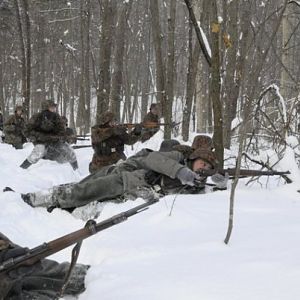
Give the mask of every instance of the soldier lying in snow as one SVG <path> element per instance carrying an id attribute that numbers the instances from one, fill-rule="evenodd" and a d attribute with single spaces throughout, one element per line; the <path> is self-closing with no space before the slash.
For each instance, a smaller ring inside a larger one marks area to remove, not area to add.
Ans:
<path id="1" fill-rule="evenodd" d="M 58 293 L 63 286 L 65 277 L 69 269 L 70 263 L 58 263 L 55 261 L 46 259 L 42 259 L 40 262 L 33 265 L 20 267 L 1 275 L 0 286 L 0 299 L 6 300 L 33 299 L 37 299 L 48 300 L 55 299 Z M 71 274 L 71 277 L 65 290 L 64 295 L 77 295 L 85 290 L 84 281 L 87 271 L 89 267 L 81 264 L 76 264 Z M 0 233 L 0 263 L 19 256 L 25 254 L 28 250 L 12 243 L 7 237 Z"/>
<path id="2" fill-rule="evenodd" d="M 34 145 L 34 149 L 27 159 L 19 166 L 22 168 L 27 169 L 30 165 L 38 162 L 42 158 L 58 161 L 56 162 L 61 163 L 69 162 L 74 170 L 78 169 L 78 164 L 74 150 L 68 145 L 66 131 L 64 122 L 58 113 L 56 113 L 56 104 L 50 100 L 46 100 L 42 105 L 42 112 L 33 115 L 29 121 L 25 132 L 28 138 Z"/>
<path id="3" fill-rule="evenodd" d="M 78 183 L 73 183 L 56 186 L 47 191 L 33 193 L 23 194 L 22 197 L 25 202 L 34 207 L 58 207 L 66 209 L 80 207 L 94 201 L 104 202 L 113 199 L 117 199 L 122 196 L 126 198 L 134 198 L 141 197 L 145 199 L 153 197 L 152 186 L 159 187 L 159 193 L 164 194 L 181 192 L 186 189 L 185 193 L 203 193 L 205 188 L 206 178 L 198 175 L 196 171 L 206 169 L 204 170 L 216 168 L 216 159 L 214 153 L 209 149 L 200 147 L 196 149 L 186 146 L 177 145 L 173 147 L 174 151 L 152 151 L 148 149 L 144 149 L 139 152 L 122 163 L 105 167 L 95 173 L 88 176 Z M 220 174 L 216 174 L 216 186 L 220 188 L 226 188 L 227 179 Z M 194 187 L 197 181 L 197 188 Z"/>

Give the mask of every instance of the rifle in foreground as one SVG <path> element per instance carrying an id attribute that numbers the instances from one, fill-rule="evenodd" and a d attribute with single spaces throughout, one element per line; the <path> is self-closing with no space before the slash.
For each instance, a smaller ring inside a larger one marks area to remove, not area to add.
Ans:
<path id="1" fill-rule="evenodd" d="M 66 235 L 59 238 L 43 244 L 31 249 L 25 254 L 12 259 L 9 259 L 3 262 L 0 266 L 0 274 L 7 272 L 15 268 L 26 265 L 28 266 L 36 263 L 42 259 L 47 257 L 68 247 L 74 244 L 82 242 L 85 239 L 97 233 L 122 222 L 127 220 L 128 218 L 145 210 L 151 205 L 159 201 L 157 200 L 152 200 L 121 213 L 114 216 L 101 222 L 97 223 L 91 220 L 87 222 L 87 225 L 83 228 Z"/>
<path id="2" fill-rule="evenodd" d="M 266 171 L 254 170 L 244 169 L 240 169 L 239 172 L 239 177 L 245 177 L 264 176 L 270 176 L 279 175 L 281 176 L 286 175 L 291 173 L 288 171 L 283 172 L 281 171 Z M 229 168 L 227 169 L 217 169 L 203 170 L 197 171 L 197 175 L 198 174 L 202 176 L 211 176 L 217 173 L 224 175 L 227 173 L 232 177 L 235 177 L 236 172 L 236 168 Z"/>

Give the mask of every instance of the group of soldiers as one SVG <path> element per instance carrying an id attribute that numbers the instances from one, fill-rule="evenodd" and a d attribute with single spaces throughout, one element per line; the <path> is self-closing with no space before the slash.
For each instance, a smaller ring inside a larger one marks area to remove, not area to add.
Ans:
<path id="1" fill-rule="evenodd" d="M 5 143 L 10 144 L 17 149 L 22 149 L 24 143 L 28 140 L 34 144 L 34 148 L 32 152 L 19 167 L 26 169 L 37 162 L 42 158 L 47 159 L 54 160 L 60 163 L 69 162 L 74 170 L 78 169 L 78 164 L 75 153 L 70 144 L 76 143 L 76 135 L 72 129 L 67 126 L 68 121 L 65 116 L 60 116 L 56 111 L 56 104 L 50 100 L 42 102 L 42 111 L 32 116 L 30 120 L 26 123 L 23 117 L 23 110 L 22 106 L 16 106 L 14 114 L 10 116 L 3 125 Z M 134 129 L 128 134 L 127 127 L 117 124 L 115 115 L 109 111 L 103 113 L 100 118 L 100 123 L 92 127 L 92 134 L 91 136 L 94 153 L 89 169 L 91 173 L 96 171 L 105 166 L 116 163 L 117 161 L 126 159 L 124 152 L 124 145 L 131 145 L 139 141 L 144 142 L 152 137 L 159 129 L 159 114 L 157 104 L 151 104 L 150 110 L 141 124 L 136 124 Z M 142 127 L 147 124 L 148 128 Z M 148 127 L 151 122 L 152 126 Z"/>
<path id="2" fill-rule="evenodd" d="M 213 149 L 212 139 L 204 135 L 195 136 L 192 146 L 182 145 L 177 140 L 167 140 L 163 141 L 159 150 L 155 151 L 145 148 L 127 159 L 124 154 L 124 144 L 132 144 L 139 140 L 147 140 L 160 128 L 157 114 L 150 111 L 146 118 L 152 117 L 151 122 L 155 119 L 157 124 L 149 130 L 143 131 L 143 126 L 136 126 L 129 134 L 124 126 L 116 125 L 115 118 L 112 112 L 104 112 L 100 124 L 92 127 L 92 145 L 94 149 L 94 154 L 90 167 L 91 174 L 86 177 L 79 182 L 55 186 L 46 191 L 21 194 L 21 198 L 32 207 L 45 207 L 50 213 L 55 207 L 69 211 L 93 202 L 104 202 L 109 201 L 120 202 L 141 197 L 147 201 L 172 193 L 205 193 L 207 177 L 199 175 L 200 170 L 217 169 L 217 161 Z M 17 268 L 3 275 L 0 281 L 0 299 L 53 299 L 63 284 L 68 268 L 68 263 L 59 264 L 50 260 L 44 259 L 38 263 L 29 266 Z M 55 111 L 56 107 L 55 103 L 48 101 L 42 112 L 32 117 L 26 126 L 27 133 L 26 137 L 35 144 L 33 151 L 26 160 L 22 163 L 21 167 L 26 168 L 42 157 L 54 157 L 52 146 L 59 147 L 59 151 L 71 164 L 74 169 L 78 167 L 76 156 L 71 154 L 68 143 L 62 138 L 65 131 L 65 124 Z M 75 295 L 81 293 L 84 289 L 84 278 L 89 266 L 77 264 L 64 291 L 64 295 Z M 6 236 L 0 234 L 0 263 L 14 258 L 28 250 L 12 243 Z M 226 189 L 228 178 L 216 173 L 211 177 L 216 189 Z M 52 143 L 46 143 L 50 138 Z M 42 134 L 38 128 L 42 128 Z"/>

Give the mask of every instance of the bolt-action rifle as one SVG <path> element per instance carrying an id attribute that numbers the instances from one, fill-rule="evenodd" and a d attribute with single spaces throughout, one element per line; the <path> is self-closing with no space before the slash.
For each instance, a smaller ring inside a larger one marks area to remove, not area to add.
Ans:
<path id="1" fill-rule="evenodd" d="M 171 126 L 169 127 L 173 128 L 180 124 L 181 122 L 164 123 L 150 122 L 144 122 L 140 123 L 125 123 L 116 125 L 116 126 L 120 126 L 125 127 L 130 129 L 135 127 L 138 126 L 142 126 L 144 128 L 153 128 L 161 126 Z"/>
<path id="2" fill-rule="evenodd" d="M 29 250 L 26 254 L 4 261 L 0 266 L 0 275 L 21 266 L 29 266 L 34 264 L 41 260 L 74 244 L 80 243 L 85 239 L 97 233 L 122 222 L 127 220 L 128 218 L 145 210 L 151 205 L 159 201 L 155 199 L 145 203 L 123 212 L 101 222 L 97 223 L 92 220 L 88 221 L 85 227 L 66 235 L 46 243 L 44 243 L 36 247 Z"/>
<path id="3" fill-rule="evenodd" d="M 281 175 L 279 176 L 290 174 L 290 172 L 288 171 L 272 171 L 274 170 L 266 171 L 254 170 L 244 169 L 240 169 L 239 172 L 239 177 L 245 177 L 264 176 L 268 176 Z M 201 176 L 211 176 L 217 173 L 224 175 L 225 175 L 227 172 L 230 177 L 235 177 L 236 172 L 236 168 L 230 168 L 226 169 L 218 169 L 200 170 L 195 172 Z"/>

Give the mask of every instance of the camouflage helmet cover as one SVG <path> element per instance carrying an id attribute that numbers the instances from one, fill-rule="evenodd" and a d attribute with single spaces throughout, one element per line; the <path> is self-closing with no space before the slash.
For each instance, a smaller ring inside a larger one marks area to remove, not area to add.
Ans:
<path id="1" fill-rule="evenodd" d="M 212 150 L 214 148 L 212 138 L 208 136 L 204 135 L 196 135 L 194 139 L 192 144 L 192 148 L 195 149 L 199 149 L 199 148 L 203 149 L 207 149 Z"/>
<path id="2" fill-rule="evenodd" d="M 173 139 L 168 139 L 166 140 L 165 140 L 161 143 L 159 151 L 162 152 L 166 152 L 174 150 L 173 147 L 177 145 L 181 145 L 180 144 L 177 140 Z"/>
<path id="3" fill-rule="evenodd" d="M 24 110 L 22 105 L 17 105 L 15 108 L 15 112 L 20 111 L 22 111 L 23 113 Z"/>
<path id="4" fill-rule="evenodd" d="M 115 115 L 114 113 L 110 111 L 107 111 L 103 113 L 100 117 L 100 124 L 103 125 L 112 121 L 115 120 Z"/>
<path id="5" fill-rule="evenodd" d="M 44 101 L 43 101 L 41 105 L 42 109 L 42 110 L 46 110 L 50 108 L 51 107 L 55 107 L 58 105 L 52 100 L 46 100 Z"/>

